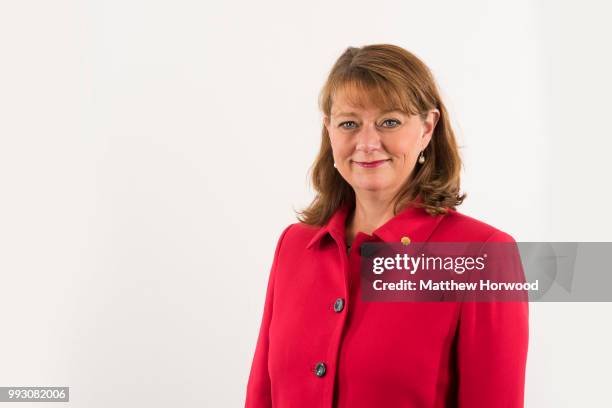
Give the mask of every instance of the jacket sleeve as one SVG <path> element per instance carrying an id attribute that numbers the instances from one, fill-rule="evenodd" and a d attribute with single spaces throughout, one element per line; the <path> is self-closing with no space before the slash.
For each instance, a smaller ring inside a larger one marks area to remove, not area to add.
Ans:
<path id="1" fill-rule="evenodd" d="M 464 302 L 461 305 L 458 330 L 457 349 L 458 388 L 458 408 L 523 408 L 526 363 L 528 347 L 528 301 Z M 508 234 L 498 230 L 486 242 L 509 242 L 516 244 L 513 238 Z M 518 262 L 518 272 L 524 276 L 518 251 L 513 249 L 512 262 Z"/>
<path id="2" fill-rule="evenodd" d="M 273 260 L 268 279 L 263 312 L 253 359 L 248 380 L 246 393 L 245 408 L 272 408 L 271 386 L 268 365 L 269 329 L 273 311 L 274 284 L 275 282 L 276 268 L 279 254 L 283 239 L 291 224 L 282 233 L 277 242 Z"/>

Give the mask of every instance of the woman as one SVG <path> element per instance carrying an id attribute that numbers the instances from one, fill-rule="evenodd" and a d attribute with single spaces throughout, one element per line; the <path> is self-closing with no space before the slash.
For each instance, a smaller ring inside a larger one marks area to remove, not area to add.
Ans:
<path id="1" fill-rule="evenodd" d="M 320 150 L 311 175 L 317 194 L 311 205 L 299 214 L 298 222 L 287 226 L 278 240 L 268 282 L 263 316 L 247 387 L 246 408 L 331 407 L 354 408 L 523 407 L 524 382 L 528 340 L 528 302 L 362 302 L 359 282 L 360 246 L 366 242 L 515 242 L 510 235 L 492 226 L 455 211 L 466 195 L 459 194 L 461 161 L 449 118 L 430 70 L 414 54 L 394 45 L 373 45 L 347 49 L 335 63 L 319 98 L 324 117 Z"/>

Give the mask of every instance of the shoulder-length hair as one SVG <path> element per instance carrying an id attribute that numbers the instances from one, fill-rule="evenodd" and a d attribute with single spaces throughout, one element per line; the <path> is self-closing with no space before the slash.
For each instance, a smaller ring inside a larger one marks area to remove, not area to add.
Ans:
<path id="1" fill-rule="evenodd" d="M 334 94 L 341 89 L 355 91 L 349 92 L 351 103 L 363 107 L 365 101 L 372 102 L 381 109 L 398 110 L 425 120 L 430 109 L 439 109 L 440 115 L 429 143 L 423 153 L 426 159 L 423 165 L 417 162 L 412 172 L 393 199 L 395 215 L 408 204 L 423 208 L 431 215 L 446 213 L 448 208 L 454 209 L 463 202 L 466 194 L 460 194 L 460 171 L 462 165 L 454 133 L 451 127 L 449 117 L 432 74 L 429 69 L 417 56 L 398 46 L 387 44 L 377 44 L 360 47 L 348 47 L 333 66 L 319 96 L 319 107 L 326 116 L 330 117 Z M 324 226 L 334 212 L 343 204 L 354 206 L 355 194 L 353 189 L 333 166 L 334 161 L 327 127 L 323 126 L 319 153 L 309 170 L 312 184 L 316 193 L 314 200 L 306 209 L 297 212 L 298 221 L 311 225 Z"/>

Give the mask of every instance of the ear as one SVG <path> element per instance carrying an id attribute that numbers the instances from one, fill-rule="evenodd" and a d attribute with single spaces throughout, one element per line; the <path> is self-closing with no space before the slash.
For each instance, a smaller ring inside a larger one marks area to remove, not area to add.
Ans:
<path id="1" fill-rule="evenodd" d="M 424 150 L 428 145 L 430 141 L 436 126 L 440 117 L 440 113 L 438 109 L 431 109 L 428 113 L 427 117 L 423 123 L 424 132 L 422 136 L 422 145 L 421 150 Z"/>
<path id="2" fill-rule="evenodd" d="M 323 117 L 323 124 L 327 130 L 328 135 L 331 139 L 331 134 L 330 129 L 331 121 L 329 116 L 325 115 Z"/>

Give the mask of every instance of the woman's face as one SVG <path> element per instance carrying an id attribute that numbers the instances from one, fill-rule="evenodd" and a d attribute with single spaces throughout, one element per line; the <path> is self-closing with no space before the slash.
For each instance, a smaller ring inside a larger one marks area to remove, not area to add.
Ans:
<path id="1" fill-rule="evenodd" d="M 383 112 L 376 106 L 371 105 L 361 108 L 350 104 L 340 91 L 334 98 L 330 117 L 324 116 L 324 124 L 328 130 L 337 170 L 354 189 L 357 195 L 364 192 L 376 192 L 391 196 L 399 189 L 411 173 L 420 154 L 429 143 L 440 113 L 436 108 L 430 111 L 425 122 L 417 115 L 409 115 L 399 111 Z"/>

